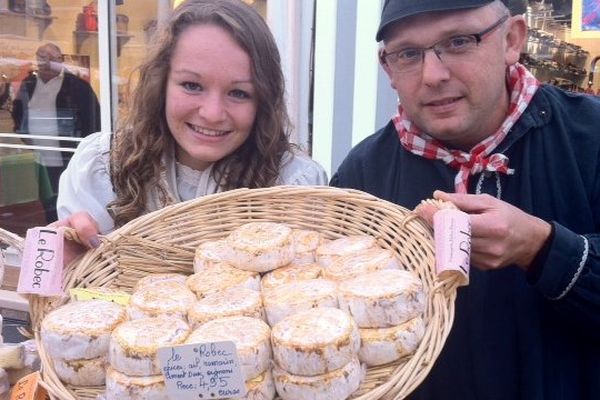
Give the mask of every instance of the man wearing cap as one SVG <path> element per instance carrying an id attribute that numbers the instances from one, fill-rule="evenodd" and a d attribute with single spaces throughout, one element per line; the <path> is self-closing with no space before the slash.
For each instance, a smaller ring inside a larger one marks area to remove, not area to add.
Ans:
<path id="1" fill-rule="evenodd" d="M 518 61 L 528 31 L 523 16 L 511 16 L 501 0 L 386 0 L 376 38 L 383 43 L 378 58 L 399 98 L 398 112 L 386 126 L 353 148 L 332 179 L 331 185 L 359 189 L 411 209 L 431 196 L 452 202 L 471 216 L 472 240 L 470 284 L 458 290 L 455 319 L 451 333 L 430 374 L 410 398 L 423 399 L 600 399 L 600 101 L 593 97 L 564 92 L 552 86 L 541 85 Z M 429 220 L 433 210 L 422 206 L 418 211 Z"/>

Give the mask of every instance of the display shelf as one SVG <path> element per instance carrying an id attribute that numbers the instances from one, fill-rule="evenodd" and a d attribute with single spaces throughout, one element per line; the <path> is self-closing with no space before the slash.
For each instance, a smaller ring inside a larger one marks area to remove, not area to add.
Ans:
<path id="1" fill-rule="evenodd" d="M 75 31 L 73 32 L 75 39 L 76 51 L 79 55 L 81 46 L 85 40 L 94 36 L 96 43 L 97 41 L 98 32 L 94 31 Z M 122 46 L 128 42 L 134 35 L 130 35 L 119 33 L 117 35 L 117 56 L 120 56 Z"/>
<path id="2" fill-rule="evenodd" d="M 22 36 L 27 36 L 27 22 L 30 21 L 34 23 L 37 29 L 37 36 L 38 40 L 42 40 L 45 31 L 52 22 L 58 18 L 48 15 L 32 14 L 28 12 L 21 13 L 8 10 L 0 10 L 0 34 L 14 34 Z"/>

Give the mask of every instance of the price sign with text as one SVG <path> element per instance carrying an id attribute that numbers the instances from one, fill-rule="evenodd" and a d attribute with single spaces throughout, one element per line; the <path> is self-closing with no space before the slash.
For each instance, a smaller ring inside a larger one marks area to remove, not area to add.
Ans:
<path id="1" fill-rule="evenodd" d="M 238 358 L 235 344 L 230 341 L 194 344 L 160 348 L 158 354 L 161 371 L 164 377 L 168 394 L 171 399 L 186 400 L 235 398 L 242 397 L 246 394 L 246 389 Z"/>

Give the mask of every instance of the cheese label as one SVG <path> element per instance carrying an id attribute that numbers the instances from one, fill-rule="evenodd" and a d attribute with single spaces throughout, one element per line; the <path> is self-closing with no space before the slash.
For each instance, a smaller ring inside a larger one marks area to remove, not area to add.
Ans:
<path id="1" fill-rule="evenodd" d="M 39 385 L 40 377 L 39 370 L 20 379 L 14 386 L 11 392 L 10 400 L 44 400 L 48 398 L 47 392 L 44 388 Z"/>
<path id="2" fill-rule="evenodd" d="M 56 229 L 48 227 L 36 227 L 27 230 L 25 241 L 17 290 L 18 293 L 36 294 L 42 296 L 57 296 L 62 294 L 63 264 L 64 231 L 60 228 Z"/>
<path id="3" fill-rule="evenodd" d="M 159 364 L 164 377 L 169 398 L 183 400 L 238 398 L 246 395 L 246 388 L 235 344 L 231 341 L 191 344 L 159 348 L 158 352 Z"/>
<path id="4" fill-rule="evenodd" d="M 471 253 L 471 227 L 469 215 L 459 210 L 453 209 L 444 209 L 437 211 L 434 215 L 434 240 L 436 259 L 436 268 L 438 276 L 443 280 L 450 276 L 457 276 L 461 285 L 467 285 L 469 281 L 470 255 Z"/>
<path id="5" fill-rule="evenodd" d="M 86 288 L 72 288 L 68 291 L 72 300 L 77 301 L 95 300 L 96 299 L 109 301 L 125 306 L 129 304 L 130 295 L 126 293 L 122 292 L 109 292 L 98 290 Z"/>

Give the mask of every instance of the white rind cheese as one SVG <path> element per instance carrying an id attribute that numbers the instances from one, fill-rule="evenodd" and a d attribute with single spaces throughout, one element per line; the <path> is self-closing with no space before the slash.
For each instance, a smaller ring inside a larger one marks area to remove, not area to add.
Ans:
<path id="1" fill-rule="evenodd" d="M 207 322 L 194 330 L 187 339 L 185 343 L 208 343 L 224 341 L 233 341 L 236 346 L 240 365 L 245 381 L 253 379 L 259 376 L 268 369 L 272 355 L 270 339 L 271 329 L 265 322 L 259 319 L 243 316 L 235 316 L 217 319 Z"/>
<path id="2" fill-rule="evenodd" d="M 262 290 L 267 290 L 286 283 L 297 281 L 320 278 L 321 273 L 321 267 L 317 264 L 312 263 L 302 264 L 295 261 L 291 264 L 269 272 L 264 275 L 261 280 L 261 286 Z"/>
<path id="3" fill-rule="evenodd" d="M 354 254 L 358 254 L 368 249 L 376 246 L 376 241 L 374 237 L 366 235 L 355 235 L 353 236 L 348 236 L 326 242 L 320 245 L 316 250 L 316 261 L 323 267 L 329 266 L 336 258 L 347 255 Z"/>
<path id="4" fill-rule="evenodd" d="M 45 350 L 51 358 L 60 358 L 64 360 L 77 360 L 98 358 L 107 354 L 112 330 L 120 323 L 126 320 L 127 316 L 125 308 L 115 303 L 103 300 L 88 300 L 68 303 L 49 313 L 41 323 L 41 340 Z"/>
<path id="5" fill-rule="evenodd" d="M 322 244 L 322 236 L 319 232 L 311 230 L 294 229 L 292 232 L 293 238 L 295 245 L 295 257 L 294 262 L 299 263 L 315 263 L 315 253 L 318 246 Z"/>
<path id="6" fill-rule="evenodd" d="M 254 290 L 246 288 L 231 288 L 220 292 L 210 294 L 199 300 L 189 309 L 188 318 L 189 323 L 194 328 L 210 320 L 231 316 L 247 316 L 264 320 L 265 316 L 260 293 Z"/>
<path id="7" fill-rule="evenodd" d="M 318 307 L 338 307 L 337 288 L 335 283 L 321 279 L 311 279 L 287 283 L 262 292 L 263 299 L 263 303 L 269 324 L 273 326 L 282 319 L 298 312 Z"/>
<path id="8" fill-rule="evenodd" d="M 232 267 L 226 264 L 219 264 L 200 273 L 196 273 L 188 277 L 186 281 L 187 287 L 195 293 L 198 299 L 200 299 L 212 293 L 215 293 L 229 288 L 240 287 L 244 287 L 255 290 L 260 290 L 260 275 L 255 272 L 247 271 Z"/>
<path id="9" fill-rule="evenodd" d="M 186 319 L 188 310 L 194 303 L 197 300 L 195 294 L 183 284 L 178 281 L 170 280 L 163 280 L 138 288 L 130 298 L 128 309 L 130 319 L 137 319 L 164 315 L 178 317 L 182 319 Z"/>
<path id="10" fill-rule="evenodd" d="M 418 317 L 397 326 L 389 328 L 360 329 L 361 343 L 361 347 L 359 353 L 359 360 L 370 366 L 376 366 L 389 363 L 411 354 L 416 350 L 425 332 L 425 326 L 422 318 Z"/>
<path id="11" fill-rule="evenodd" d="M 294 375 L 311 376 L 324 374 L 343 367 L 356 356 L 360 347 L 360 335 L 356 325 L 349 315 L 339 309 L 331 308 L 316 308 L 310 310 L 297 313 L 282 320 L 273 327 L 271 336 L 273 349 L 274 360 L 279 367 Z"/>
<path id="12" fill-rule="evenodd" d="M 204 242 L 197 247 L 193 263 L 194 272 L 196 273 L 207 269 L 219 264 L 228 263 L 225 261 L 232 258 L 232 249 L 228 242 L 224 239 L 221 240 Z"/>
<path id="13" fill-rule="evenodd" d="M 341 368 L 325 374 L 310 377 L 294 375 L 276 366 L 273 369 L 273 377 L 277 392 L 282 400 L 345 400 L 354 392 L 358 389 L 365 375 L 365 368 L 359 363 L 358 359 L 354 358 L 347 364 Z"/>
<path id="14" fill-rule="evenodd" d="M 385 269 L 401 269 L 400 263 L 392 251 L 375 247 L 363 251 L 359 253 L 339 257 L 333 260 L 328 266 L 323 268 L 322 277 L 333 281 L 340 281 L 362 275 L 367 273 Z"/>
<path id="15" fill-rule="evenodd" d="M 275 398 L 276 392 L 270 369 L 269 369 L 256 378 L 245 382 L 247 392 L 244 397 L 236 398 L 238 400 L 272 400 Z"/>
<path id="16" fill-rule="evenodd" d="M 138 280 L 135 286 L 133 292 L 137 291 L 141 288 L 148 286 L 151 286 L 157 283 L 161 283 L 167 281 L 172 281 L 177 282 L 184 285 L 187 278 L 187 276 L 182 274 L 172 273 L 161 273 L 157 274 L 152 274 L 144 277 Z"/>
<path id="17" fill-rule="evenodd" d="M 232 231 L 227 240 L 232 249 L 231 258 L 227 261 L 235 267 L 245 270 L 263 273 L 287 265 L 294 259 L 295 253 L 295 248 L 291 228 L 285 225 L 269 222 L 250 222 L 239 227 Z"/>
<path id="18" fill-rule="evenodd" d="M 52 359 L 55 371 L 60 380 L 68 384 L 76 386 L 99 386 L 105 384 L 106 370 L 108 364 L 106 356 L 88 360 L 75 360 L 67 361 L 60 359 Z"/>
<path id="19" fill-rule="evenodd" d="M 381 270 L 343 281 L 338 285 L 340 308 L 350 314 L 360 328 L 384 328 L 399 325 L 422 314 L 425 309 L 426 298 L 422 284 L 419 278 L 411 272 L 400 270 Z"/>
<path id="20" fill-rule="evenodd" d="M 125 322 L 118 326 L 112 333 L 109 348 L 109 362 L 114 369 L 129 376 L 144 376 L 157 375 L 161 373 L 157 355 L 158 347 L 172 346 L 182 344 L 188 336 L 190 332 L 188 324 L 179 318 L 162 316 L 160 317 L 139 319 Z"/>
<path id="21" fill-rule="evenodd" d="M 127 376 L 109 367 L 106 372 L 106 400 L 169 400 L 163 376 L 159 375 L 140 377 L 135 377 Z"/>

